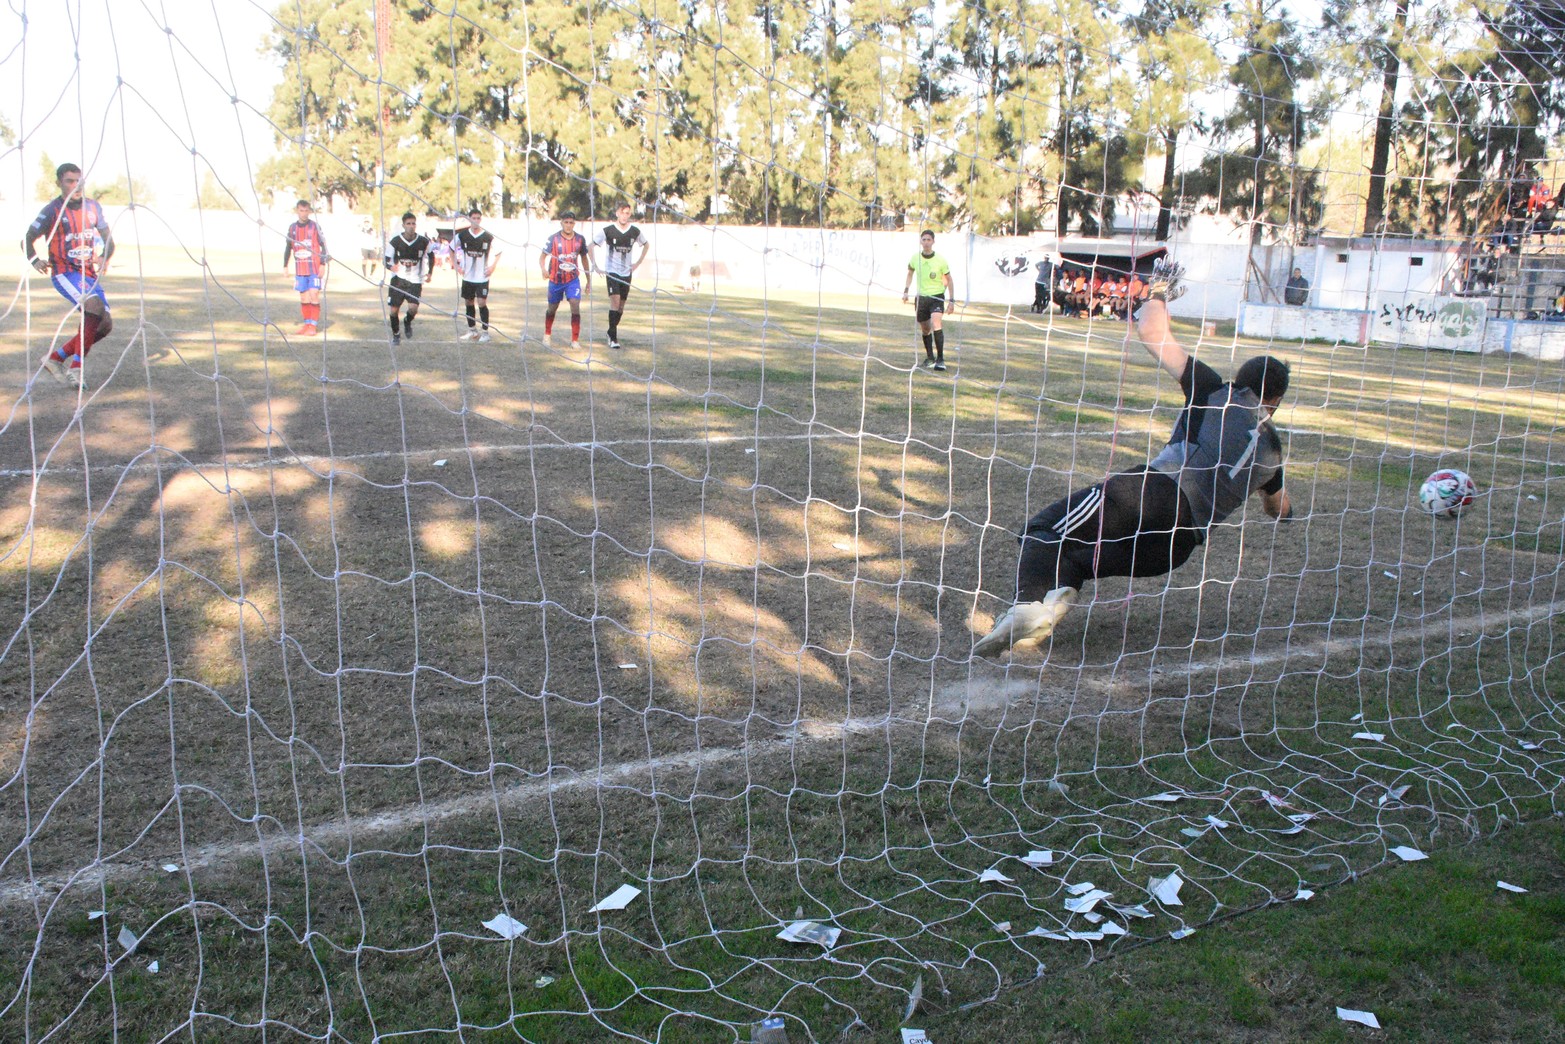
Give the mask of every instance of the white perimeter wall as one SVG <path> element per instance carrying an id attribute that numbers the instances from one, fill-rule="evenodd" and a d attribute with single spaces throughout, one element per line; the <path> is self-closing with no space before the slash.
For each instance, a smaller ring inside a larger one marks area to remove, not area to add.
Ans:
<path id="1" fill-rule="evenodd" d="M 1188 291 L 1170 310 L 1187 318 L 1238 318 L 1242 334 L 1275 339 L 1315 339 L 1362 345 L 1367 285 L 1384 298 L 1437 292 L 1456 255 L 1446 243 L 1395 243 L 1376 251 L 1327 241 L 1294 254 L 1282 248 L 1256 252 L 1257 262 L 1275 279 L 1285 278 L 1289 261 L 1304 269 L 1312 284 L 1311 308 L 1300 309 L 1241 301 L 1249 250 L 1245 244 L 1222 239 L 1197 222 L 1167 243 L 1171 254 L 1185 265 Z M 702 264 L 705 289 L 744 295 L 862 295 L 867 303 L 894 304 L 900 297 L 909 259 L 918 247 L 916 231 L 883 232 L 639 222 L 653 246 L 636 282 L 643 289 L 684 284 L 691 263 Z M 256 269 L 280 268 L 284 231 L 293 217 L 291 209 L 277 208 L 257 218 L 238 212 L 106 207 L 121 253 L 120 272 L 136 245 L 179 249 L 191 256 L 192 273 L 208 254 L 253 255 Z M 995 266 L 998 260 L 1024 255 L 1032 262 L 1053 246 L 1053 237 L 988 237 L 939 233 L 935 247 L 950 263 L 960 300 L 992 307 L 1027 308 L 1033 299 L 1033 270 L 1007 277 Z M 500 243 L 505 283 L 527 285 L 536 280 L 538 251 L 557 224 L 525 217 L 485 221 Z M 1557 358 L 1565 351 L 1565 327 L 1532 323 L 1503 324 L 1490 321 L 1484 348 Z M 318 214 L 334 257 L 358 265 L 362 214 Z M 35 205 L 0 204 L 0 219 L 20 233 L 37 213 Z M 422 232 L 452 222 L 420 217 Z M 1156 247 L 1151 241 L 1134 244 L 1139 249 Z M 387 215 L 394 232 L 396 215 Z"/>

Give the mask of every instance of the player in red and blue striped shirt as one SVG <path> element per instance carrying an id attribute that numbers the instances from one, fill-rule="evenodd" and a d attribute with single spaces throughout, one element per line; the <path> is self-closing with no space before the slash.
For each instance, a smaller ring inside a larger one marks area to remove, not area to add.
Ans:
<path id="1" fill-rule="evenodd" d="M 283 264 L 286 270 L 291 256 L 294 266 L 296 291 L 300 293 L 302 325 L 294 331 L 296 335 L 312 336 L 317 332 L 320 314 L 321 292 L 330 258 L 321 226 L 311 218 L 312 208 L 308 201 L 301 199 L 296 204 L 297 220 L 290 225 L 287 231 Z"/>
<path id="2" fill-rule="evenodd" d="M 568 301 L 571 313 L 572 348 L 580 350 L 580 298 L 585 293 L 590 293 L 590 252 L 586 238 L 575 231 L 575 215 L 568 212 L 560 215 L 561 229 L 548 237 L 540 255 L 540 269 L 548 284 L 548 290 L 544 340 L 550 343 L 555 315 L 561 301 Z"/>
<path id="3" fill-rule="evenodd" d="M 66 163 L 57 167 L 57 182 L 62 194 L 46 205 L 28 229 L 23 240 L 24 253 L 35 269 L 51 275 L 54 287 L 80 312 L 80 325 L 75 336 L 46 355 L 42 365 L 52 376 L 79 387 L 82 361 L 92 346 L 113 330 L 112 316 L 99 281 L 115 248 L 101 205 L 81 193 L 82 172 L 76 164 Z M 48 258 L 37 255 L 34 244 L 41 237 L 47 237 Z"/>

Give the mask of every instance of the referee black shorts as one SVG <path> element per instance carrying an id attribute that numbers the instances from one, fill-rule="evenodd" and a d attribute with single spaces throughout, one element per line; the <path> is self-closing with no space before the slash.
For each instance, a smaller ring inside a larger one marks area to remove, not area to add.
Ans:
<path id="1" fill-rule="evenodd" d="M 1018 570 L 1018 602 L 1039 600 L 1056 587 L 1080 588 L 1086 580 L 1115 576 L 1163 576 L 1184 563 L 1204 539 L 1204 532 L 1191 524 L 1190 509 L 1174 478 L 1146 466 L 1135 471 L 1112 475 L 1102 483 L 1074 492 L 1037 513 L 1029 522 L 1021 538 L 1022 549 Z"/>
<path id="2" fill-rule="evenodd" d="M 605 278 L 607 294 L 611 296 L 619 296 L 623 298 L 628 298 L 631 287 L 631 277 L 605 273 Z"/>
<path id="3" fill-rule="evenodd" d="M 928 296 L 921 295 L 916 298 L 916 320 L 920 323 L 929 322 L 934 313 L 944 313 L 946 304 L 944 294 Z"/>

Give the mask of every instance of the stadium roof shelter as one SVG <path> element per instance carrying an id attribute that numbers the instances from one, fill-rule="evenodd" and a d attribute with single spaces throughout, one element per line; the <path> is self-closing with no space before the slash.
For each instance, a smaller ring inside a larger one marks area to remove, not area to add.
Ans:
<path id="1" fill-rule="evenodd" d="M 1166 245 L 1152 240 L 1141 241 L 1125 239 L 1069 237 L 1061 241 L 1059 252 L 1066 265 L 1103 269 L 1125 274 L 1135 271 L 1150 272 L 1155 261 L 1168 253 Z"/>

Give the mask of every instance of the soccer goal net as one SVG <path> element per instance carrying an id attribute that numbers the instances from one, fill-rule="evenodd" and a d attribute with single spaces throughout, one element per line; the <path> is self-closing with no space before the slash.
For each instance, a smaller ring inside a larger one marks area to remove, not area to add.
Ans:
<path id="1" fill-rule="evenodd" d="M 31 247 L 6 251 L 0 491 L 0 1038 L 21 1040 L 477 1038 L 490 1031 L 533 1041 L 875 1040 L 1146 944 L 1178 960 L 1179 939 L 1268 904 L 1333 901 L 1333 886 L 1561 809 L 1562 408 L 1561 13 L 1554 0 L 1092 3 L 313 0 L 18 3 L 3 20 L 0 210 Z M 1072 544 L 1078 593 L 1047 636 L 974 652 L 1017 602 L 1022 528 L 1063 498 L 1032 546 Z M 1194 446 L 1192 396 L 1212 426 L 1247 423 L 1248 446 L 1203 430 L 1237 499 L 1207 528 L 1165 446 Z M 1246 360 L 1267 354 L 1292 370 L 1286 395 L 1222 409 Z M 1144 501 L 1108 504 L 1093 486 L 1120 472 L 1168 484 L 1177 533 Z M 1156 290 L 1172 317 L 1166 339 L 1127 319 Z"/>

